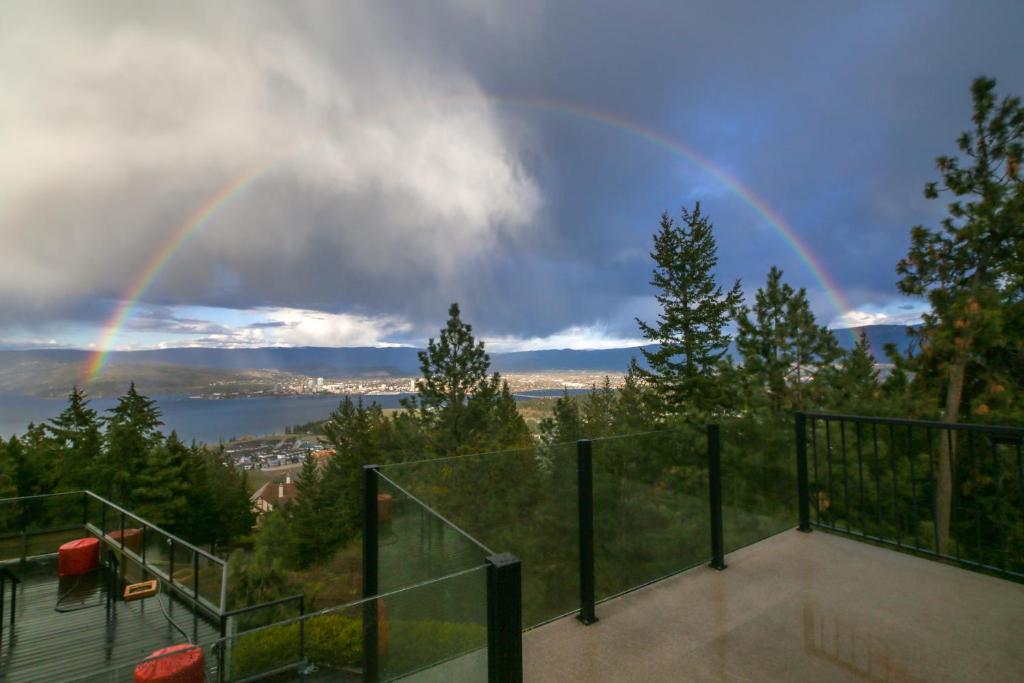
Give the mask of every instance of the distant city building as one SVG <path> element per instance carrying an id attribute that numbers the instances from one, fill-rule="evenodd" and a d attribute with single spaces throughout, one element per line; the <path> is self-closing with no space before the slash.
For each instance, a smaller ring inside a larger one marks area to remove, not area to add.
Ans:
<path id="1" fill-rule="evenodd" d="M 417 385 L 416 380 L 417 379 L 414 378 L 410 379 L 409 387 L 409 391 L 413 393 L 417 392 Z"/>
<path id="2" fill-rule="evenodd" d="M 324 385 L 324 378 L 322 377 L 317 377 L 316 380 L 316 386 L 318 390 L 322 390 Z"/>

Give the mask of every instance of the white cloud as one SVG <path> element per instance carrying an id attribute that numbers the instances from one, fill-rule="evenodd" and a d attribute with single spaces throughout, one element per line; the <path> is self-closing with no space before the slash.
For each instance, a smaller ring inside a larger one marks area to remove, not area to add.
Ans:
<path id="1" fill-rule="evenodd" d="M 921 302 L 909 303 L 905 300 L 897 300 L 881 304 L 867 304 L 855 309 L 848 311 L 844 314 L 833 319 L 829 327 L 835 329 L 873 325 L 913 325 L 921 322 L 923 314 L 929 310 L 928 305 Z"/>
<path id="2" fill-rule="evenodd" d="M 162 340 L 154 344 L 136 341 L 119 349 L 190 347 L 250 348 L 259 347 L 297 347 L 301 346 L 338 347 L 369 346 L 382 347 L 403 345 L 387 339 L 392 336 L 405 334 L 411 330 L 410 324 L 396 317 L 330 313 L 312 310 L 289 308 L 259 308 L 233 314 L 238 318 L 245 318 L 244 322 L 233 324 L 224 322 L 196 321 L 215 331 L 199 336 L 186 336 Z"/>

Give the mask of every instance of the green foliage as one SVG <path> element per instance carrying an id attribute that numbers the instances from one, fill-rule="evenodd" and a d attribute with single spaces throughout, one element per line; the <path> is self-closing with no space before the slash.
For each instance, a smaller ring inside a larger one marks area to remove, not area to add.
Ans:
<path id="1" fill-rule="evenodd" d="M 655 351 L 641 350 L 651 369 L 638 371 L 651 383 L 658 410 L 671 412 L 706 413 L 716 409 L 714 371 L 727 350 L 731 339 L 724 329 L 742 298 L 738 279 L 727 293 L 716 282 L 713 270 L 717 264 L 717 248 L 710 220 L 702 215 L 699 202 L 692 213 L 683 207 L 679 225 L 666 213 L 662 215 L 659 232 L 654 235 L 654 250 L 650 257 L 656 262 L 651 283 L 658 291 L 655 297 L 662 311 L 653 326 L 637 319 L 642 335 L 659 346 Z"/>
<path id="2" fill-rule="evenodd" d="M 160 412 L 155 402 L 141 395 L 132 386 L 104 420 L 98 418 L 85 393 L 75 388 L 69 395 L 67 408 L 45 425 L 30 425 L 23 436 L 0 444 L 0 495 L 25 496 L 88 489 L 125 506 L 149 521 L 199 545 L 227 545 L 249 533 L 255 522 L 243 473 L 235 469 L 220 450 L 184 445 L 173 432 L 166 440 L 160 432 Z M 81 501 L 73 503 L 78 511 L 72 516 L 61 510 L 47 512 L 43 506 L 25 502 L 19 516 L 24 524 L 31 522 L 45 526 L 47 520 L 66 525 L 81 517 Z M 53 500 L 71 502 L 74 498 L 59 498 Z"/>
<path id="3" fill-rule="evenodd" d="M 381 645 L 381 663 L 389 675 L 401 675 L 452 656 L 478 648 L 486 641 L 485 627 L 475 624 L 453 623 L 430 620 L 393 620 L 381 628 L 391 635 Z M 362 664 L 362 621 L 356 608 L 339 613 L 330 613 L 306 619 L 304 625 L 304 654 L 309 663 L 322 670 L 335 671 L 360 668 Z M 232 674 L 238 677 L 261 674 L 298 661 L 300 635 L 298 622 L 238 635 L 232 644 Z"/>
<path id="4" fill-rule="evenodd" d="M 820 404 L 821 386 L 830 384 L 832 367 L 841 354 L 833 334 L 827 328 L 818 325 L 812 312 L 804 289 L 796 290 L 782 280 L 782 271 L 773 266 L 769 271 L 766 286 L 757 290 L 754 307 L 740 307 L 737 316 L 737 348 L 743 360 L 743 367 L 749 378 L 748 388 L 765 399 L 768 409 L 777 416 L 793 410 L 803 410 L 816 403 Z"/>

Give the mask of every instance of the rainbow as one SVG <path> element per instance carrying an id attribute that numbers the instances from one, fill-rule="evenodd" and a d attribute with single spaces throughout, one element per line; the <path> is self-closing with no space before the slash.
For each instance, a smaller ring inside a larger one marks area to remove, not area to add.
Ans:
<path id="1" fill-rule="evenodd" d="M 222 187 L 211 196 L 165 239 L 157 251 L 134 280 L 105 324 L 96 348 L 86 364 L 84 375 L 86 381 L 94 379 L 106 364 L 112 345 L 141 298 L 171 259 L 198 227 L 205 223 L 216 210 L 233 196 L 255 181 L 275 163 L 276 159 L 253 167 Z"/>
<path id="2" fill-rule="evenodd" d="M 838 286 L 794 228 L 737 178 L 692 148 L 665 134 L 602 111 L 586 108 L 567 102 L 535 98 L 492 95 L 461 95 L 445 99 L 456 101 L 482 101 L 556 113 L 607 126 L 630 134 L 688 160 L 711 174 L 775 230 L 823 288 L 830 303 L 840 316 L 848 312 L 849 307 Z M 292 156 L 296 150 L 291 148 L 288 153 L 275 155 L 272 159 L 251 167 L 210 196 L 181 224 L 172 231 L 133 282 L 103 327 L 100 337 L 85 368 L 84 379 L 87 383 L 96 377 L 106 363 L 113 344 L 145 293 L 174 255 L 197 229 L 206 224 L 217 209 L 248 187 L 283 159 Z"/>

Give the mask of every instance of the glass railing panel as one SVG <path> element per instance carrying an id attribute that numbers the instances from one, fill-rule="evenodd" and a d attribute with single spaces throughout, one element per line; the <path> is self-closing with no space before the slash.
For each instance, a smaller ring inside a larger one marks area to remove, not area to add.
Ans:
<path id="1" fill-rule="evenodd" d="M 578 556 L 576 444 L 562 444 L 391 465 L 380 468 L 383 473 L 466 533 L 489 548 L 514 554 L 522 560 L 523 626 L 529 627 L 568 613 L 578 608 Z"/>
<path id="2" fill-rule="evenodd" d="M 422 670 L 433 680 L 486 681 L 486 569 L 481 566 L 422 584 L 315 613 L 230 635 L 222 642 L 226 680 L 268 676 L 272 673 L 291 671 L 293 675 L 303 672 L 327 680 L 362 680 L 364 618 L 375 613 L 377 622 L 378 662 L 381 681 L 394 680 Z"/>
<path id="3" fill-rule="evenodd" d="M 488 549 L 451 524 L 437 513 L 429 509 L 383 473 L 378 473 L 379 572 L 378 579 L 379 592 L 388 592 L 481 565 L 487 555 L 491 554 Z"/>
<path id="4" fill-rule="evenodd" d="M 223 581 L 223 565 L 202 554 L 197 554 L 199 599 L 209 607 L 215 609 L 220 609 Z"/>
<path id="5" fill-rule="evenodd" d="M 195 579 L 194 552 L 190 547 L 186 546 L 179 542 L 172 539 L 171 550 L 173 557 L 173 568 L 172 579 L 175 585 L 185 590 L 186 594 L 190 596 L 194 596 Z"/>
<path id="6" fill-rule="evenodd" d="M 156 575 L 165 580 L 169 579 L 173 540 L 164 533 L 152 527 L 146 527 L 144 534 L 144 545 L 145 561 L 148 569 Z"/>
<path id="7" fill-rule="evenodd" d="M 393 680 L 427 668 L 436 680 L 483 681 L 487 679 L 486 661 L 487 625 L 486 568 L 480 565 L 455 575 L 384 596 L 378 601 L 380 670 L 382 680 Z"/>
<path id="8" fill-rule="evenodd" d="M 0 559 L 10 559 L 55 553 L 61 544 L 67 541 L 82 537 L 85 533 L 83 528 L 85 511 L 83 493 L 71 493 L 3 499 L 0 503 Z"/>
<path id="9" fill-rule="evenodd" d="M 674 429 L 594 440 L 592 444 L 594 515 L 595 592 L 599 601 L 706 561 L 710 555 L 710 538 L 706 445 L 706 427 L 689 425 Z"/>
<path id="10" fill-rule="evenodd" d="M 723 530 L 725 549 L 727 553 L 796 526 L 798 521 L 795 440 L 792 416 L 780 418 L 749 417 L 722 421 L 720 425 Z"/>

